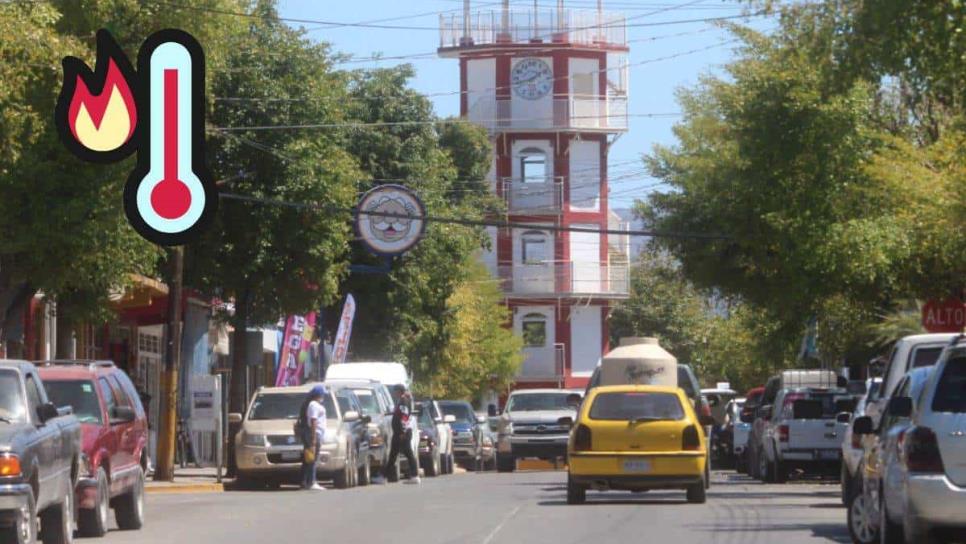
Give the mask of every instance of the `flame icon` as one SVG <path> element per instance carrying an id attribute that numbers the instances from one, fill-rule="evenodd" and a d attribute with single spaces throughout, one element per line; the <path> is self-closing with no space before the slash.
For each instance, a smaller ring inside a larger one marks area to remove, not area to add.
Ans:
<path id="1" fill-rule="evenodd" d="M 138 116 L 133 86 L 136 82 L 134 71 L 123 52 L 107 31 L 102 30 L 97 33 L 97 57 L 94 72 L 81 60 L 75 57 L 66 57 L 63 62 L 64 72 L 64 82 L 55 113 L 62 140 L 68 149 L 84 160 L 103 163 L 117 161 L 134 151 Z"/>

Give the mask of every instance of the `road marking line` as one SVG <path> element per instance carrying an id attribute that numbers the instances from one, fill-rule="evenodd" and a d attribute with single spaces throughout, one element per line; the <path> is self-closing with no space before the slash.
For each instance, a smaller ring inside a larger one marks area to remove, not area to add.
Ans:
<path id="1" fill-rule="evenodd" d="M 490 544 L 501 529 L 516 515 L 523 505 L 519 505 L 506 515 L 503 519 L 488 535 L 483 541 L 482 544 Z"/>

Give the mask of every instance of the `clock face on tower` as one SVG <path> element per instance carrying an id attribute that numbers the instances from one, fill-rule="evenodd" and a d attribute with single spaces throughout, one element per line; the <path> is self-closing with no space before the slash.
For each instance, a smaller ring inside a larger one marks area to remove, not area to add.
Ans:
<path id="1" fill-rule="evenodd" d="M 524 58 L 515 64 L 510 75 L 511 83 L 514 93 L 523 99 L 532 100 L 540 99 L 550 93 L 553 87 L 553 75 L 551 67 L 543 60 L 535 58 Z"/>

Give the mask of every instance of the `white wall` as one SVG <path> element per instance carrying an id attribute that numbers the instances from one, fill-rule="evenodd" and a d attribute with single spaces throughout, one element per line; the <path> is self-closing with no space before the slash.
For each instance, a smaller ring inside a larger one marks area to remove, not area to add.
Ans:
<path id="1" fill-rule="evenodd" d="M 569 152 L 570 162 L 570 175 L 569 179 L 570 187 L 570 209 L 576 211 L 599 211 L 601 190 L 600 179 L 600 141 L 572 141 Z"/>
<path id="2" fill-rule="evenodd" d="M 496 60 L 492 58 L 488 59 L 472 59 L 467 61 L 467 105 L 471 109 L 480 98 L 488 98 L 491 100 L 495 99 L 495 93 L 496 81 L 495 77 L 496 71 Z"/>
<path id="3" fill-rule="evenodd" d="M 598 59 L 579 58 L 571 58 L 569 61 L 569 70 L 570 96 L 597 96 L 601 95 L 599 87 L 600 65 Z"/>
<path id="4" fill-rule="evenodd" d="M 601 307 L 597 306 L 578 306 L 572 308 L 570 321 L 571 331 L 571 368 L 573 376 L 584 377 L 590 376 L 601 356 L 602 332 Z"/>
<path id="5" fill-rule="evenodd" d="M 570 232 L 570 249 L 572 292 L 579 293 L 597 293 L 601 291 L 600 240 L 600 235 L 595 232 Z M 599 230 L 599 226 L 594 224 L 580 224 L 573 227 Z"/>

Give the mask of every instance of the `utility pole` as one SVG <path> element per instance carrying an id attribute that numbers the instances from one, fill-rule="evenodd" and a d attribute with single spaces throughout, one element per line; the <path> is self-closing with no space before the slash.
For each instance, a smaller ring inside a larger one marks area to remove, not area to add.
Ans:
<path id="1" fill-rule="evenodd" d="M 160 417 L 157 450 L 157 464 L 154 476 L 154 481 L 171 481 L 174 477 L 174 458 L 177 427 L 177 412 L 178 376 L 181 354 L 181 335 L 183 270 L 184 250 L 181 246 L 171 249 L 170 260 L 171 269 L 169 290 L 167 323 L 168 327 L 167 342 L 165 348 L 165 359 L 161 382 Z"/>

